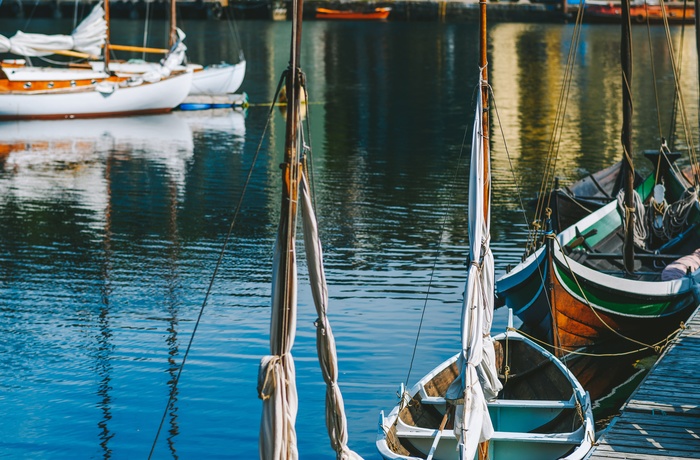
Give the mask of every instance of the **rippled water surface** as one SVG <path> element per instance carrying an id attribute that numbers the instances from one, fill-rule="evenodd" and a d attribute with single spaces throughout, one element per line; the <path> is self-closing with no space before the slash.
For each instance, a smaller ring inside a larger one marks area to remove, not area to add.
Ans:
<path id="1" fill-rule="evenodd" d="M 0 455 L 9 458 L 147 458 L 163 414 L 166 418 L 153 458 L 256 458 L 261 404 L 255 392 L 259 359 L 268 353 L 272 248 L 278 219 L 284 119 L 275 107 L 266 138 L 262 136 L 275 86 L 288 60 L 290 25 L 284 22 L 242 21 L 236 26 L 249 66 L 243 87 L 253 103 L 247 112 L 185 113 L 119 119 L 0 123 L 0 339 Z M 330 317 L 336 338 L 351 447 L 367 458 L 377 458 L 374 445 L 379 411 L 393 407 L 399 382 L 413 382 L 459 348 L 458 314 L 466 270 L 466 151 L 461 146 L 471 123 L 476 67 L 477 30 L 475 24 L 306 22 L 304 28 L 302 67 L 308 76 L 315 190 L 330 294 Z M 519 260 L 528 227 L 519 203 L 533 198 L 539 187 L 573 31 L 572 25 L 495 24 L 490 28 L 489 69 L 498 111 L 492 131 L 494 181 L 493 240 L 497 273 Z M 566 183 L 619 159 L 620 90 L 617 26 L 584 27 L 561 140 L 558 175 Z M 661 135 L 668 137 L 672 108 L 671 70 L 662 28 L 635 28 L 635 151 L 658 148 Z M 301 458 L 333 458 L 324 423 L 324 385 L 316 359 L 314 312 L 302 262 L 297 339 L 294 346 L 300 402 L 297 426 Z M 192 62 L 233 61 L 238 52 L 226 22 L 184 22 Z M 682 74 L 690 127 L 697 126 L 697 70 L 693 34 L 670 31 L 676 47 L 683 47 Z M 250 167 L 252 180 L 176 390 L 173 385 Z M 144 27 L 136 21 L 115 21 L 113 41 L 140 43 Z M 37 20 L 32 31 L 64 32 L 72 27 L 70 21 Z M 11 35 L 26 22 L 0 20 L 0 33 Z M 647 53 L 654 48 L 658 96 L 655 92 Z M 409 377 L 409 366 L 424 305 L 426 313 Z M 506 312 L 498 310 L 494 331 L 505 328 Z M 654 100 L 661 101 L 661 130 Z"/>

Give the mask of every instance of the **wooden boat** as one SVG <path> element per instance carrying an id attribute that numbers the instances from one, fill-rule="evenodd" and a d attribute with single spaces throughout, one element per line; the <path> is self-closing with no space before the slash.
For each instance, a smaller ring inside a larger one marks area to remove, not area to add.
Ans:
<path id="1" fill-rule="evenodd" d="M 555 184 L 555 187 L 546 199 L 546 204 L 542 207 L 551 209 L 551 220 L 553 231 L 558 232 L 571 226 L 584 217 L 614 200 L 622 187 L 621 173 L 622 169 L 622 162 L 617 162 L 610 166 L 594 173 L 587 175 L 570 185 L 563 185 Z M 635 172 L 635 184 L 639 185 L 643 178 Z M 544 221 L 544 216 L 540 215 L 537 220 Z"/>
<path id="2" fill-rule="evenodd" d="M 169 54 L 162 64 L 143 75 L 121 76 L 113 75 L 109 72 L 89 69 L 33 67 L 27 67 L 21 59 L 0 64 L 0 119 L 86 118 L 161 113 L 169 111 L 181 103 L 189 92 L 192 82 L 192 72 L 173 70 L 179 56 L 184 50 L 180 47 Z M 66 41 L 55 36 L 42 37 L 33 35 L 29 41 L 34 45 L 18 47 L 11 45 L 11 50 L 20 50 L 31 57 L 51 54 L 60 50 L 53 48 L 55 42 L 60 44 Z M 100 25 L 85 26 L 85 21 L 76 30 L 86 27 L 90 31 L 87 35 L 93 35 L 109 49 L 108 34 L 103 35 Z M 89 16 L 90 20 L 104 16 L 106 24 L 109 17 L 108 2 L 104 10 L 98 4 Z M 103 65 L 108 68 L 108 52 Z M 15 37 L 24 38 L 27 34 L 18 33 Z"/>
<path id="3" fill-rule="evenodd" d="M 620 23 L 622 15 L 622 7 L 620 2 L 598 1 L 593 0 L 585 2 L 585 14 L 589 21 L 597 22 L 609 22 Z M 633 23 L 660 23 L 664 21 L 664 16 L 661 3 L 636 2 L 630 5 L 630 17 Z M 675 2 L 663 2 L 663 6 L 666 11 L 666 15 L 668 23 L 692 23 L 695 17 L 695 7 L 693 2 L 673 1 Z"/>
<path id="4" fill-rule="evenodd" d="M 562 354 L 580 347 L 603 343 L 614 338 L 622 337 L 639 345 L 652 347 L 674 332 L 687 317 L 697 303 L 700 274 L 700 224 L 700 208 L 697 196 L 699 171 L 697 164 L 692 165 L 689 175 L 684 175 L 673 166 L 674 156 L 664 146 L 650 158 L 656 170 L 634 190 L 631 155 L 624 154 L 624 201 L 614 201 L 599 209 L 557 235 L 549 228 L 546 233 L 546 244 L 496 282 L 497 294 L 535 333 Z M 631 153 L 631 97 L 629 85 L 623 85 L 623 151 Z M 630 81 L 631 62 L 629 21 L 623 20 L 622 46 L 623 82 Z M 648 231 L 648 237 L 633 240 L 636 219 L 642 221 L 638 229 Z M 625 17 L 630 14 L 630 8 L 624 8 Z"/>
<path id="5" fill-rule="evenodd" d="M 341 10 L 322 8 L 316 8 L 316 19 L 356 20 L 383 20 L 387 19 L 391 11 L 391 7 L 378 7 L 373 9 L 360 11 L 354 10 Z"/>
<path id="6" fill-rule="evenodd" d="M 281 166 L 282 193 L 280 219 L 274 253 L 271 300 L 270 354 L 261 359 L 258 377 L 258 392 L 263 404 L 259 446 L 261 459 L 278 460 L 298 458 L 295 423 L 298 404 L 292 348 L 296 333 L 297 301 L 297 280 L 296 241 L 297 213 L 301 210 L 306 257 L 312 294 L 318 317 L 316 321 L 318 358 L 326 387 L 326 423 L 331 445 L 336 453 L 336 457 L 351 460 L 362 459 L 348 447 L 347 425 L 342 396 L 338 383 L 338 370 L 335 341 L 327 314 L 328 294 L 324 273 L 322 251 L 308 177 L 307 163 L 313 156 L 303 135 L 300 96 L 305 85 L 300 66 L 303 6 L 303 0 L 294 0 L 292 4 L 292 24 L 289 66 L 285 73 L 287 100 L 285 146 L 284 161 Z"/>
<path id="7" fill-rule="evenodd" d="M 493 257 L 489 246 L 490 234 L 490 190 L 491 184 L 489 150 L 484 133 L 488 133 L 488 93 L 486 57 L 486 2 L 480 4 L 481 22 L 481 41 L 480 78 L 472 140 L 468 212 L 470 249 L 468 278 L 461 315 L 461 351 L 424 376 L 409 392 L 401 390 L 399 403 L 386 417 L 381 412 L 377 437 L 377 448 L 384 459 L 538 459 L 583 459 L 595 440 L 590 398 L 573 376 L 557 358 L 527 338 L 511 330 L 494 338 L 490 337 L 493 312 Z M 512 316 L 508 324 L 512 330 Z"/>
<path id="8" fill-rule="evenodd" d="M 700 269 L 694 268 L 688 275 L 672 280 L 662 280 L 663 270 L 669 263 L 694 252 L 700 245 L 700 211 L 696 200 L 692 206 L 685 229 L 672 240 L 653 251 L 637 252 L 635 259 L 635 275 L 628 274 L 622 267 L 622 239 L 619 232 L 622 222 L 617 202 L 613 201 L 557 235 L 551 234 L 548 243 L 496 282 L 497 295 L 541 338 L 563 350 L 572 350 L 613 339 L 621 335 L 646 344 L 652 344 L 663 339 L 685 320 L 697 302 Z M 680 199 L 682 192 L 687 189 L 687 181 L 668 172 L 665 183 L 671 185 L 669 192 Z M 655 176 L 651 175 L 638 189 L 642 198 L 649 200 Z"/>
<path id="9" fill-rule="evenodd" d="M 509 331 L 494 337 L 499 350 L 508 350 L 508 354 L 498 361 L 499 375 L 505 382 L 498 399 L 487 402 L 488 410 L 494 429 L 488 448 L 488 459 L 515 458 L 525 460 L 537 460 L 561 458 L 582 459 L 590 449 L 594 439 L 594 426 L 590 397 L 570 371 L 553 355 L 517 332 Z M 452 423 L 447 422 L 441 431 L 441 437 L 437 448 L 432 448 L 447 407 L 444 396 L 450 384 L 459 373 L 456 354 L 429 373 L 404 395 L 403 403 L 395 408 L 386 416 L 380 415 L 377 446 L 384 459 L 425 459 L 432 449 L 434 459 L 458 458 L 457 445 Z M 507 363 L 511 374 L 506 381 L 504 368 Z"/>

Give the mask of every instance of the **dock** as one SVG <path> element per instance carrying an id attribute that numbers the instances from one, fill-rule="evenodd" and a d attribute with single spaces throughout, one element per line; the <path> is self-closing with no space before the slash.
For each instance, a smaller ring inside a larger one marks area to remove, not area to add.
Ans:
<path id="1" fill-rule="evenodd" d="M 686 328 L 663 353 L 640 385 L 621 409 L 621 415 L 614 419 L 585 459 L 589 460 L 631 459 L 648 460 L 700 458 L 700 375 L 698 369 L 700 362 L 700 306 L 686 323 Z"/>

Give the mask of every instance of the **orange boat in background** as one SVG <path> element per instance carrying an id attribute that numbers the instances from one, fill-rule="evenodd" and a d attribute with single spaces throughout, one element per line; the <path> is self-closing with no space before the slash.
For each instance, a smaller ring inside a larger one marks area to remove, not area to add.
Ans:
<path id="1" fill-rule="evenodd" d="M 605 22 L 619 22 L 621 18 L 621 6 L 619 2 L 587 1 L 585 5 L 585 17 L 592 21 Z M 663 13 L 661 5 L 657 3 L 653 4 L 641 2 L 630 4 L 630 16 L 633 22 L 642 23 L 650 22 L 655 23 L 663 22 Z M 694 3 L 690 2 L 684 4 L 684 2 L 664 2 L 664 5 L 669 23 L 693 23 L 695 16 Z"/>
<path id="2" fill-rule="evenodd" d="M 390 7 L 378 7 L 371 10 L 364 11 L 344 10 L 338 10 L 323 8 L 317 8 L 315 19 L 331 19 L 354 20 L 382 20 L 387 19 L 390 13 L 391 9 Z"/>

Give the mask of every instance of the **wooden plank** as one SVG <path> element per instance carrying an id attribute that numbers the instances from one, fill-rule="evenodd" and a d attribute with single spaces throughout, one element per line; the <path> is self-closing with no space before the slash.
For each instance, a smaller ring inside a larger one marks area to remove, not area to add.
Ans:
<path id="1" fill-rule="evenodd" d="M 667 348 L 623 407 L 621 416 L 616 418 L 586 458 L 591 460 L 598 459 L 619 459 L 660 460 L 700 458 L 700 380 L 697 375 L 697 368 L 700 361 L 700 306 L 686 323 L 687 327 Z"/>

